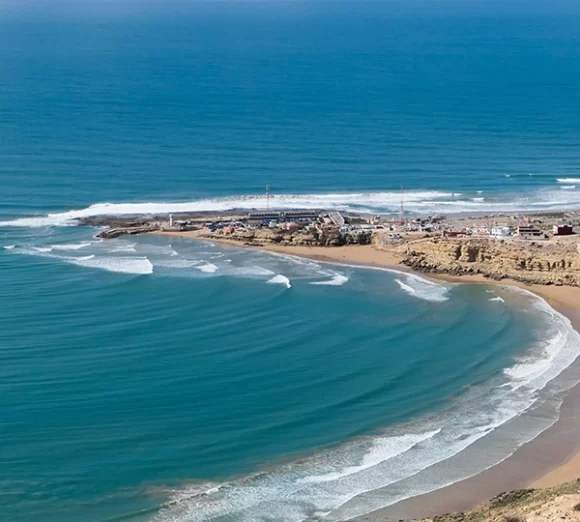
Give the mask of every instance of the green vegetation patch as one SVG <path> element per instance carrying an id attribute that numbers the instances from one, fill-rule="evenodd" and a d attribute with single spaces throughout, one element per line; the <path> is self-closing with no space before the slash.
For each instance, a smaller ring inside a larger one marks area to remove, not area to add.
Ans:
<path id="1" fill-rule="evenodd" d="M 530 499 L 536 490 L 532 489 L 522 489 L 509 492 L 502 493 L 491 500 L 490 507 L 493 509 L 505 507 L 510 506 L 521 503 L 526 500 Z"/>

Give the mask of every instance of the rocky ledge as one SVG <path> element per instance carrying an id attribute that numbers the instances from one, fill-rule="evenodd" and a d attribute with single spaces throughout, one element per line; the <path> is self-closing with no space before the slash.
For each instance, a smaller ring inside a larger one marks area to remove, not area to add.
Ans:
<path id="1" fill-rule="evenodd" d="M 347 234 L 342 234 L 338 231 L 316 230 L 311 230 L 301 229 L 294 232 L 286 231 L 281 229 L 257 228 L 259 229 L 249 230 L 245 229 L 228 232 L 219 231 L 203 233 L 198 236 L 208 239 L 224 239 L 238 241 L 246 245 L 259 246 L 269 244 L 277 244 L 285 246 L 313 246 L 332 247 L 350 244 L 367 244 L 371 243 L 372 237 L 370 233 L 356 234 L 351 235 Z"/>
<path id="2" fill-rule="evenodd" d="M 403 264 L 417 271 L 453 275 L 479 274 L 495 280 L 507 278 L 522 282 L 549 285 L 563 285 L 580 286 L 580 244 L 575 240 L 562 243 L 480 239 L 454 239 L 430 238 L 407 243 L 399 248 L 399 252 L 403 257 Z"/>
<path id="3" fill-rule="evenodd" d="M 152 232 L 160 230 L 160 226 L 155 224 L 147 223 L 145 224 L 132 224 L 109 228 L 98 233 L 96 237 L 103 239 L 111 239 L 126 235 L 134 235 Z"/>

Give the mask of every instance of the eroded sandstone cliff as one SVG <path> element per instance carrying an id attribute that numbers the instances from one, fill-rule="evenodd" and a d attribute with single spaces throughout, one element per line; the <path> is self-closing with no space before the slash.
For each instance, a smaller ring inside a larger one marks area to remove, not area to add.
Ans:
<path id="1" fill-rule="evenodd" d="M 402 263 L 418 271 L 456 275 L 473 274 L 480 274 L 493 279 L 502 279 L 508 277 L 515 280 L 531 283 L 580 286 L 580 256 L 578 244 L 574 241 L 563 243 L 518 241 L 514 240 L 468 239 L 454 239 L 430 238 L 407 243 L 396 248 L 403 258 Z"/>

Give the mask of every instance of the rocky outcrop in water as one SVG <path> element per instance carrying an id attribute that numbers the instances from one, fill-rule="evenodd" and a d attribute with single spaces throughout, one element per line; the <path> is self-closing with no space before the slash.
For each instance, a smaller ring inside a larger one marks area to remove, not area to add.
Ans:
<path id="1" fill-rule="evenodd" d="M 152 232 L 160 229 L 159 225 L 151 224 L 147 224 L 145 225 L 137 225 L 117 227 L 113 228 L 109 228 L 97 234 L 96 237 L 103 239 L 111 239 L 126 235 L 134 235 Z"/>
<path id="2" fill-rule="evenodd" d="M 567 243 L 537 242 L 528 242 L 512 240 L 468 239 L 452 239 L 433 238 L 408 243 L 398 248 L 403 257 L 402 263 L 417 271 L 455 275 L 478 274 L 497 280 L 508 278 L 528 283 L 580 286 L 580 257 L 578 244 L 573 240 Z"/>

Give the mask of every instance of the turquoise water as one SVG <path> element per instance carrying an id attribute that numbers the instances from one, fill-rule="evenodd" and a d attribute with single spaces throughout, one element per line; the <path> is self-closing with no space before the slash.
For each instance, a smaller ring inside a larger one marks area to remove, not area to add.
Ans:
<path id="1" fill-rule="evenodd" d="M 575 4 L 529 3 L 525 11 L 492 3 L 425 5 L 393 2 L 173 3 L 95 1 L 78 6 L 57 2 L 49 12 L 34 4 L 3 4 L 0 19 L 0 179 L 3 188 L 0 203 L 0 518 L 16 522 L 137 521 L 259 521 L 342 520 L 464 478 L 497 463 L 556 420 L 561 397 L 553 380 L 580 354 L 580 341 L 564 318 L 531 296 L 500 288 L 447 285 L 396 272 L 328 264 L 200 242 L 150 237 L 97 241 L 94 230 L 75 227 L 74 218 L 93 214 L 264 207 L 264 184 L 271 184 L 275 206 L 307 206 L 397 212 L 403 182 L 408 213 L 571 207 L 578 204 L 580 191 L 576 89 L 580 73 L 577 61 L 580 15 Z"/>

